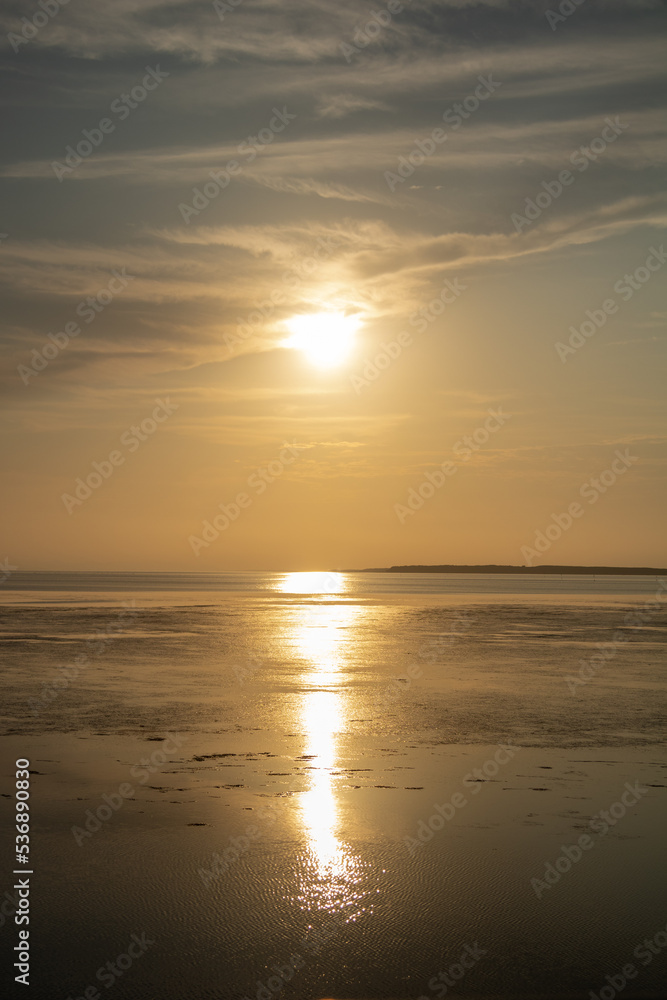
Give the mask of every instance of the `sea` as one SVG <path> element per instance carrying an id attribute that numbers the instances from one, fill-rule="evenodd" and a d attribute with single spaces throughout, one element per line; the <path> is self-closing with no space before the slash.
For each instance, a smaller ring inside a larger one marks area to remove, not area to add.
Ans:
<path id="1" fill-rule="evenodd" d="M 13 782 L 18 761 L 30 761 L 30 989 L 25 991 L 9 961 L 1 971 L 9 994 L 47 1000 L 107 997 L 149 1000 L 324 1000 L 431 1000 L 435 998 L 667 998 L 667 920 L 664 833 L 667 816 L 666 693 L 667 577 L 303 572 L 275 573 L 15 573 L 0 586 L 0 640 L 3 649 L 1 734 L 3 851 L 0 915 L 0 947 L 8 957 L 18 942 Z"/>

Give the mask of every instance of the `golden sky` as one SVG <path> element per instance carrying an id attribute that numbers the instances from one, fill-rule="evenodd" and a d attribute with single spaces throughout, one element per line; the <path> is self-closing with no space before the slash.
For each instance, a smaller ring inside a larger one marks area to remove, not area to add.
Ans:
<path id="1" fill-rule="evenodd" d="M 540 531 L 550 544 L 534 562 L 665 566 L 664 498 L 665 217 L 664 6 L 657 2 L 588 2 L 554 23 L 549 3 L 449 0 L 396 3 L 246 0 L 236 4 L 131 0 L 109 3 L 64 6 L 33 34 L 21 19 L 35 14 L 24 2 L 8 3 L 0 16 L 4 81 L 0 266 L 2 302 L 3 550 L 20 569 L 320 569 L 415 563 L 522 563 Z"/>

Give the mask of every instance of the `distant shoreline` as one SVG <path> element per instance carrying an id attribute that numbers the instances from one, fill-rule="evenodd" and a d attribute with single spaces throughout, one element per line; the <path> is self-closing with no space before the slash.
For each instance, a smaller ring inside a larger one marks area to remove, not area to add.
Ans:
<path id="1" fill-rule="evenodd" d="M 347 570 L 343 572 L 358 573 L 364 572 L 383 573 L 419 573 L 500 574 L 555 575 L 613 575 L 658 576 L 667 575 L 667 569 L 638 567 L 580 566 L 568 566 L 548 565 L 531 567 L 491 564 L 493 565 L 428 565 L 394 566 L 382 568 L 370 568 L 359 570 Z"/>

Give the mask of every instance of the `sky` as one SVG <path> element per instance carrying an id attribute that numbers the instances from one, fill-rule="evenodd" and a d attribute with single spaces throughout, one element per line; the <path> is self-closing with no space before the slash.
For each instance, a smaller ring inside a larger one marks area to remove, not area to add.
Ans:
<path id="1" fill-rule="evenodd" d="M 0 156 L 1 437 L 3 480 L 1 560 L 19 569 L 144 570 L 316 570 L 422 563 L 667 565 L 663 509 L 665 487 L 665 85 L 667 9 L 664 0 L 525 2 L 518 0 L 347 0 L 41 1 L 7 0 L 0 14 L 3 138 Z"/>

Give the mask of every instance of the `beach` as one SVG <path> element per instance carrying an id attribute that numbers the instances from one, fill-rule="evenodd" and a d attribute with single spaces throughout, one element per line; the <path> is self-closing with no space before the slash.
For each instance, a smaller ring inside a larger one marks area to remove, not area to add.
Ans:
<path id="1" fill-rule="evenodd" d="M 326 573 L 316 574 L 18 574 L 3 591 L 2 640 L 5 649 L 3 771 L 9 783 L 17 760 L 30 760 L 32 997 L 106 997 L 228 1000 L 286 998 L 554 997 L 663 998 L 667 967 L 663 831 L 667 816 L 664 681 L 665 589 L 656 578 L 492 578 Z M 0 934 L 4 947 L 15 944 L 12 873 L 6 869 Z M 11 799 L 2 798 L 3 816 L 12 827 Z"/>

